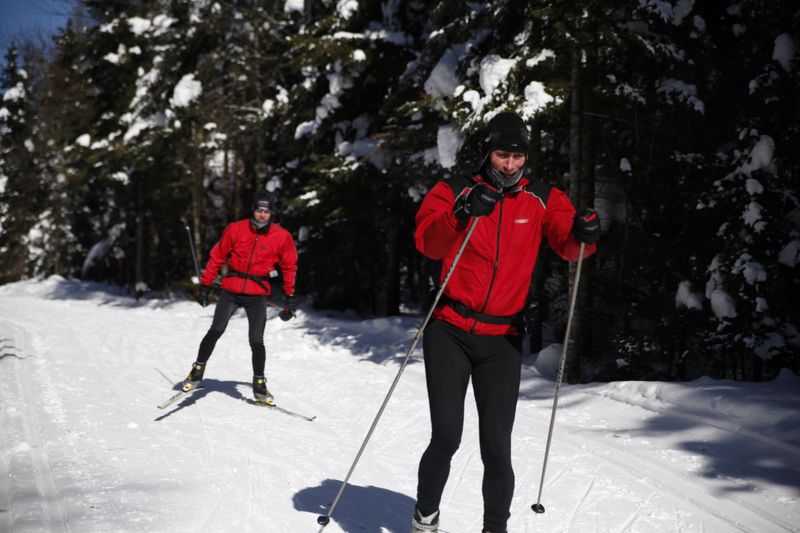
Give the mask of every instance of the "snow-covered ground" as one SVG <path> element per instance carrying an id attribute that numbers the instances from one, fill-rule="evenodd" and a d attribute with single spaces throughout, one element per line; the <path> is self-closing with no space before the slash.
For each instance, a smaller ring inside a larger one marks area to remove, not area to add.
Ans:
<path id="1" fill-rule="evenodd" d="M 318 418 L 311 422 L 249 405 L 251 370 L 245 318 L 235 316 L 208 365 L 205 390 L 162 411 L 155 407 L 174 393 L 174 384 L 186 375 L 214 310 L 186 301 L 134 300 L 102 286 L 54 278 L 0 286 L 0 532 L 223 532 L 296 533 L 320 531 L 315 519 L 326 512 L 397 372 L 421 318 L 411 317 L 361 320 L 306 310 L 287 324 L 270 317 L 266 334 L 269 386 L 282 406 Z M 513 445 L 516 485 L 509 532 L 800 532 L 800 379 L 787 371 L 770 383 L 742 383 L 704 379 L 686 383 L 636 382 L 563 386 L 542 501 L 547 511 L 539 516 L 529 510 L 537 496 L 553 394 L 552 369 L 557 346 L 526 360 Z M 429 435 L 422 355 L 415 352 L 326 529 L 325 533 L 407 533 L 414 502 L 417 462 Z M 441 532 L 469 533 L 481 530 L 480 462 L 475 409 L 469 394 L 463 444 L 455 457 L 441 507 Z"/>

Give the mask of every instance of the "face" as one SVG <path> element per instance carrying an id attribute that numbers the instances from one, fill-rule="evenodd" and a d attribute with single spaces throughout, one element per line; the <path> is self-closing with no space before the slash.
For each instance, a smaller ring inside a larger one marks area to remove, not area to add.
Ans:
<path id="1" fill-rule="evenodd" d="M 511 176 L 521 169 L 525 163 L 526 157 L 524 153 L 518 152 L 510 152 L 502 150 L 493 150 L 490 155 L 490 162 L 492 166 L 504 175 Z"/>
<path id="2" fill-rule="evenodd" d="M 258 222 L 263 223 L 269 221 L 270 217 L 271 217 L 271 213 L 268 209 L 263 207 L 259 207 L 254 210 L 254 219 Z"/>

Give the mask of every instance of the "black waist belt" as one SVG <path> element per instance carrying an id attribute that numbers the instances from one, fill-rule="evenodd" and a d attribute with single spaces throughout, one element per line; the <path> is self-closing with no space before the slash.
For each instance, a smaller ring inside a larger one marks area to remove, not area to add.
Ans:
<path id="1" fill-rule="evenodd" d="M 229 268 L 227 275 L 224 277 L 241 277 L 255 282 L 268 294 L 271 292 L 264 282 L 269 279 L 269 276 L 257 276 L 234 270 Z"/>
<path id="2" fill-rule="evenodd" d="M 484 323 L 502 325 L 523 325 L 522 313 L 509 316 L 490 315 L 476 311 L 457 301 L 443 294 L 440 298 L 441 303 L 451 308 L 463 317 L 470 319 L 474 319 Z"/>

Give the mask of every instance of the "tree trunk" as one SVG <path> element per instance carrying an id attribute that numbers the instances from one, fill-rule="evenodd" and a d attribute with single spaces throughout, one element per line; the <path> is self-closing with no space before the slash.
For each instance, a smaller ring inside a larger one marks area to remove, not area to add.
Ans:
<path id="1" fill-rule="evenodd" d="M 581 149 L 581 137 L 582 133 L 581 122 L 582 103 L 581 94 L 581 52 L 580 48 L 575 48 L 572 53 L 570 75 L 570 134 L 569 151 L 570 169 L 569 196 L 574 205 L 577 201 L 580 188 L 581 172 L 581 157 L 583 153 Z M 574 344 L 568 338 L 564 340 L 566 344 L 565 375 L 569 383 L 577 383 L 580 379 L 580 367 L 578 353 Z M 569 296 L 574 289 L 574 282 L 576 271 L 576 263 L 569 263 Z M 571 338 L 576 338 L 575 334 L 579 328 L 575 328 Z"/>
<path id="2" fill-rule="evenodd" d="M 202 268 L 202 261 L 204 246 L 203 232 L 201 230 L 204 201 L 203 174 L 194 173 L 192 184 L 192 235 L 195 245 L 195 257 L 191 258 L 193 267 L 195 259 L 198 263 L 198 268 Z M 204 162 L 201 157 L 200 162 Z"/>
<path id="3" fill-rule="evenodd" d="M 139 183 L 137 183 L 136 222 L 135 245 L 134 285 L 132 289 L 138 301 L 139 295 L 139 290 L 140 284 L 143 280 L 144 246 L 144 221 L 143 212 L 144 208 L 143 203 L 142 179 L 140 175 Z"/>
<path id="4" fill-rule="evenodd" d="M 570 82 L 570 200 L 577 209 L 594 205 L 594 148 L 591 116 L 585 113 L 587 105 L 588 85 L 583 79 L 587 69 L 585 63 L 589 56 L 581 49 L 576 47 L 572 55 Z M 572 343 L 568 338 L 565 372 L 569 383 L 578 383 L 582 380 L 580 357 L 588 352 L 591 346 L 591 328 L 588 313 L 591 306 L 591 294 L 588 281 L 591 277 L 591 262 L 584 262 L 573 318 L 571 334 Z M 572 262 L 569 269 L 569 277 L 570 295 L 574 289 L 577 262 Z"/>
<path id="5" fill-rule="evenodd" d="M 399 314 L 400 308 L 400 276 L 399 253 L 399 222 L 395 213 L 390 214 L 390 223 L 387 229 L 387 240 L 386 244 L 387 250 L 386 277 L 386 306 L 385 313 L 388 315 L 395 315 Z"/>
<path id="6" fill-rule="evenodd" d="M 202 253 L 204 246 L 203 232 L 201 230 L 204 201 L 204 193 L 203 182 L 206 165 L 205 157 L 198 154 L 195 158 L 196 164 L 193 165 L 190 185 L 192 204 L 191 214 L 192 220 L 192 235 L 195 245 L 195 251 L 196 257 L 191 259 L 193 268 L 195 258 L 199 262 L 197 267 L 201 269 Z M 203 140 L 201 139 L 195 141 L 198 145 Z"/>
<path id="7" fill-rule="evenodd" d="M 537 120 L 531 128 L 530 143 L 530 153 L 528 157 L 527 166 L 530 173 L 529 177 L 535 180 L 543 180 L 542 169 L 542 160 L 541 151 L 542 147 L 541 142 L 541 126 Z"/>

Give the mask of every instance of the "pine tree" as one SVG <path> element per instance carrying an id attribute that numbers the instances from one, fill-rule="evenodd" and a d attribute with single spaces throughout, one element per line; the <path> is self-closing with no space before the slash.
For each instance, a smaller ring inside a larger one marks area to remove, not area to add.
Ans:
<path id="1" fill-rule="evenodd" d="M 351 4 L 309 5 L 304 12 L 291 15 L 304 22 L 301 31 L 292 38 L 291 68 L 294 74 L 286 88 L 292 103 L 283 117 L 286 125 L 272 137 L 284 151 L 285 167 L 277 175 L 283 184 L 281 194 L 288 199 L 291 211 L 286 214 L 288 223 L 300 228 L 301 255 L 305 258 L 300 281 L 319 305 L 338 308 L 354 308 L 365 314 L 391 314 L 400 311 L 400 279 L 407 270 L 413 251 L 410 241 L 413 204 L 407 193 L 410 170 L 402 158 L 396 157 L 388 138 L 394 130 L 399 114 L 391 96 L 406 65 L 413 58 L 411 48 L 421 25 L 422 12 L 417 2 L 388 3 L 384 6 L 365 3 L 350 11 Z"/>
<path id="2" fill-rule="evenodd" d="M 5 58 L 5 65 L 0 83 L 3 93 L 0 109 L 0 283 L 18 279 L 30 275 L 29 261 L 31 254 L 36 252 L 30 246 L 31 240 L 36 237 L 36 232 L 31 233 L 38 216 L 44 207 L 41 203 L 43 187 L 37 171 L 38 163 L 37 157 L 38 149 L 35 142 L 36 118 L 30 99 L 32 95 L 26 70 L 20 65 L 18 47 L 12 44 L 8 49 Z"/>
<path id="3" fill-rule="evenodd" d="M 712 375 L 737 379 L 763 379 L 773 377 L 783 365 L 798 368 L 800 339 L 797 330 L 796 300 L 798 296 L 798 224 L 792 217 L 799 207 L 796 185 L 800 161 L 794 148 L 799 141 L 797 94 L 798 80 L 794 38 L 785 25 L 788 15 L 798 16 L 797 8 L 786 2 L 768 3 L 751 1 L 741 3 L 738 10 L 726 10 L 719 30 L 719 49 L 713 61 L 725 66 L 728 76 L 724 81 L 728 96 L 726 103 L 738 112 L 723 122 L 728 141 L 721 146 L 711 170 L 716 178 L 698 201 L 699 213 L 717 222 L 708 240 L 714 255 L 700 264 L 695 278 L 698 284 L 705 278 L 706 313 L 713 317 L 703 334 L 709 354 L 708 369 Z"/>

